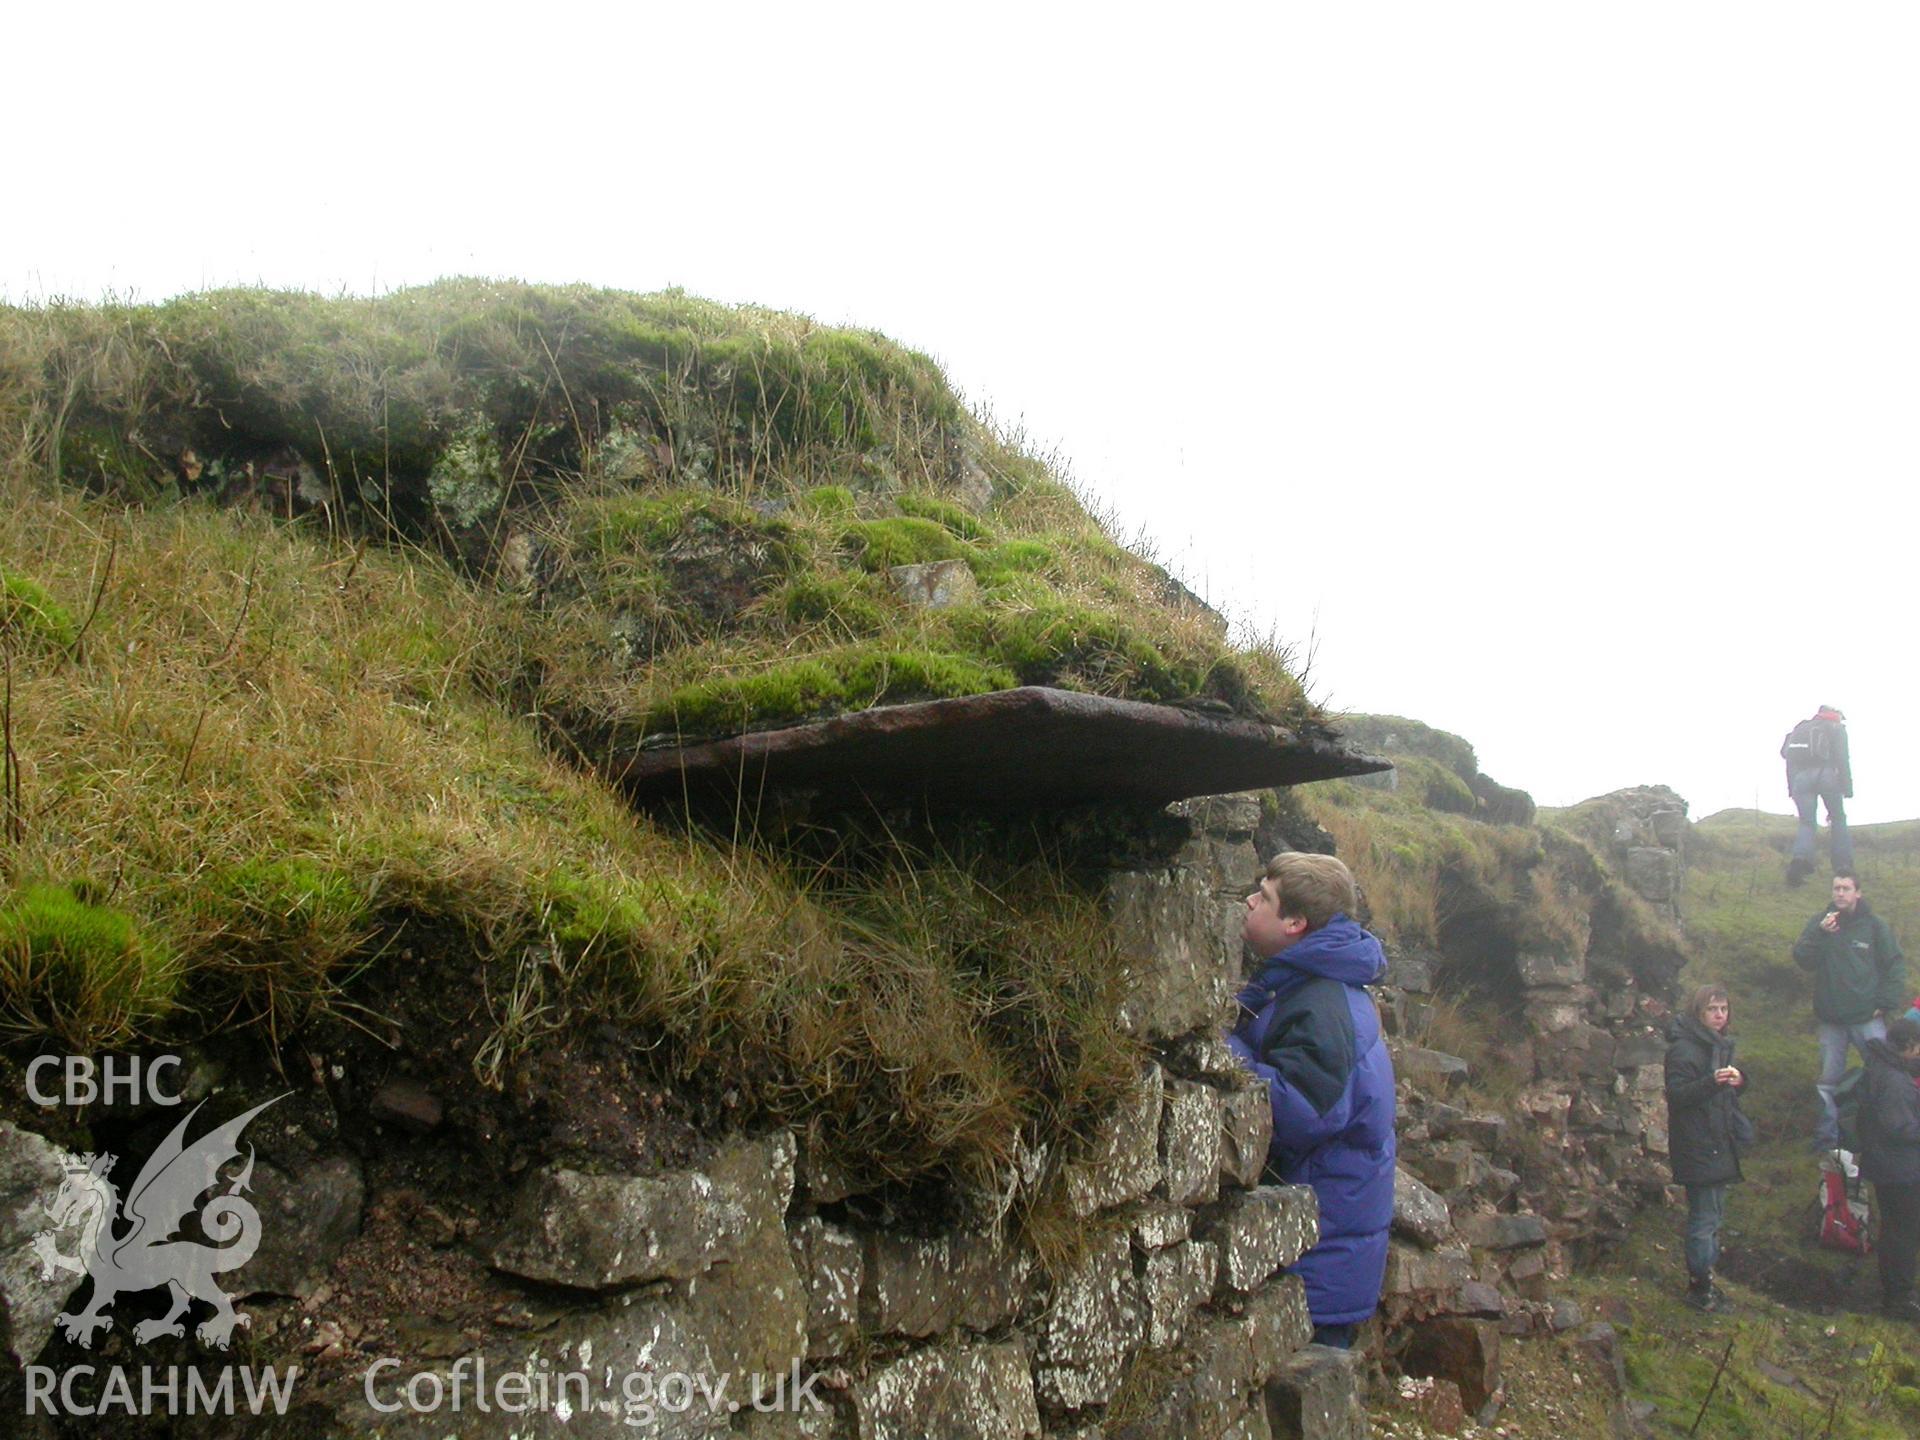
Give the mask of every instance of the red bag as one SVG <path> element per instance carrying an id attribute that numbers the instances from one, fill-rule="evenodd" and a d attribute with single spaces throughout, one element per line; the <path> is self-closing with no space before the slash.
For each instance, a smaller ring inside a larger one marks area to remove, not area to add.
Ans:
<path id="1" fill-rule="evenodd" d="M 1868 1227 L 1869 1210 L 1864 1196 L 1851 1195 L 1846 1177 L 1836 1169 L 1822 1172 L 1818 1202 L 1820 1213 L 1818 1240 L 1825 1247 L 1861 1255 L 1869 1253 L 1871 1249 Z"/>

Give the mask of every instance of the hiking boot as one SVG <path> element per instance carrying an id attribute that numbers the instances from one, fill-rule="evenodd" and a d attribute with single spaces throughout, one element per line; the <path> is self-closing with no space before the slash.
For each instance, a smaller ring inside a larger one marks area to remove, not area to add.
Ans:
<path id="1" fill-rule="evenodd" d="M 1728 1296 L 1709 1280 L 1707 1288 L 1707 1303 L 1704 1308 L 1710 1313 L 1724 1313 L 1732 1311 L 1734 1306 Z"/>
<path id="2" fill-rule="evenodd" d="M 1881 1313 L 1884 1318 L 1916 1324 L 1920 1324 L 1920 1300 L 1910 1295 L 1898 1300 L 1883 1302 Z"/>
<path id="3" fill-rule="evenodd" d="M 1704 1313 L 1714 1313 L 1716 1308 L 1715 1303 L 1715 1295 L 1710 1276 L 1690 1276 L 1689 1288 L 1683 1300 L 1686 1305 Z"/>
<path id="4" fill-rule="evenodd" d="M 1794 858 L 1789 861 L 1786 872 L 1786 882 L 1788 886 L 1797 887 L 1803 884 L 1814 869 L 1813 861 L 1798 858 Z"/>

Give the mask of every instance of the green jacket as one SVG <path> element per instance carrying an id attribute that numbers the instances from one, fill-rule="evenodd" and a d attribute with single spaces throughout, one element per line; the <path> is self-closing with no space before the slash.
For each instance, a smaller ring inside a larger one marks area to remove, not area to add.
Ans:
<path id="1" fill-rule="evenodd" d="M 1815 1008 L 1818 1019 L 1825 1023 L 1853 1025 L 1870 1021 L 1877 1010 L 1903 1015 L 1913 1001 L 1906 988 L 1905 959 L 1887 924 L 1870 910 L 1863 897 L 1834 934 L 1822 930 L 1821 923 L 1832 907 L 1811 919 L 1793 948 L 1794 960 L 1815 974 Z"/>

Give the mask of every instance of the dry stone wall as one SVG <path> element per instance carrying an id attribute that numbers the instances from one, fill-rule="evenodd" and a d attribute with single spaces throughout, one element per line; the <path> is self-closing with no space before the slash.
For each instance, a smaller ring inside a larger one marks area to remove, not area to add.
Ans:
<path id="1" fill-rule="evenodd" d="M 1518 990 L 1504 997 L 1517 1024 L 1505 1047 L 1529 1079 L 1498 1113 L 1468 1100 L 1475 1076 L 1465 1060 L 1396 1041 L 1402 1153 L 1382 1313 L 1386 1351 L 1403 1374 L 1431 1379 L 1446 1389 L 1440 1408 L 1458 1402 L 1470 1415 L 1498 1390 L 1500 1339 L 1581 1329 L 1583 1344 L 1611 1354 L 1613 1334 L 1552 1292 L 1577 1261 L 1621 1236 L 1637 1209 L 1666 1199 L 1668 1171 L 1662 1060 L 1679 953 L 1663 944 L 1636 954 L 1618 926 L 1594 931 L 1586 948 L 1517 951 L 1511 964 Z M 1686 801 L 1659 786 L 1590 801 L 1582 823 L 1603 842 L 1612 873 L 1657 915 L 1676 920 L 1686 827 Z M 1439 956 L 1396 956 L 1380 1000 L 1390 1028 L 1406 1031 L 1430 997 Z"/>
<path id="2" fill-rule="evenodd" d="M 1399 1071 L 1402 1154 L 1383 1307 L 1357 1358 L 1312 1347 L 1303 1287 L 1286 1270 L 1316 1239 L 1319 1219 L 1311 1190 L 1261 1184 L 1271 1110 L 1222 1041 L 1242 972 L 1239 912 L 1256 869 L 1257 799 L 1230 795 L 1171 806 L 1176 838 L 1107 874 L 1104 901 L 1135 981 L 1118 1022 L 1145 1054 L 1131 1092 L 1074 1153 L 1020 1155 L 1009 1183 L 1049 1193 L 1071 1239 L 1040 1255 L 1015 1238 L 1006 1195 L 963 1197 L 967 1220 L 932 1229 L 883 1197 L 859 1196 L 788 1131 L 731 1135 L 703 1163 L 641 1176 L 541 1166 L 521 1176 L 519 1202 L 501 1232 L 474 1238 L 488 1266 L 524 1287 L 526 1330 L 469 1336 L 404 1359 L 400 1376 L 525 1372 L 548 1368 L 650 1376 L 785 1377 L 809 1399 L 797 1410 L 635 1408 L 617 1387 L 566 1411 L 464 1413 L 457 1432 L 469 1439 L 593 1434 L 963 1440 L 1263 1440 L 1364 1435 L 1363 1373 L 1382 1362 L 1419 1381 L 1438 1410 L 1468 1414 L 1498 1399 L 1503 1340 L 1582 1327 L 1598 1349 L 1612 1340 L 1552 1292 L 1575 1260 L 1664 1190 L 1666 1141 L 1660 1081 L 1661 965 L 1619 953 L 1619 934 L 1597 926 L 1586 949 L 1518 949 L 1510 958 L 1528 1082 L 1500 1112 L 1473 1102 L 1470 1062 L 1408 1040 L 1441 957 L 1400 953 L 1379 998 Z M 59 1180 L 59 1154 L 36 1135 L 0 1130 L 0 1176 L 14 1226 L 0 1234 L 0 1328 L 16 1364 L 40 1351 L 68 1294 L 41 1281 L 25 1229 Z M 1684 802 L 1652 790 L 1619 798 L 1608 819 L 1614 865 L 1650 906 L 1672 906 L 1684 838 Z M 396 1393 L 348 1376 L 306 1391 L 301 1408 L 257 1432 L 282 1437 L 444 1435 L 445 1416 L 393 1409 Z M 297 1189 L 321 1169 L 289 1168 L 285 1202 L 311 1212 L 314 1236 L 363 1202 L 360 1183 Z M 319 1242 L 273 1261 L 291 1276 L 324 1269 Z"/>
<path id="3" fill-rule="evenodd" d="M 357 1373 L 306 1386 L 298 1410 L 257 1429 L 281 1437 L 461 1436 L 469 1440 L 591 1435 L 808 1437 L 813 1440 L 1022 1440 L 1052 1434 L 1091 1440 L 1272 1440 L 1276 1435 L 1351 1436 L 1365 1429 L 1350 1361 L 1313 1361 L 1303 1286 L 1285 1269 L 1316 1241 L 1319 1215 L 1310 1189 L 1261 1185 L 1272 1112 L 1222 1041 L 1240 974 L 1239 909 L 1255 864 L 1256 800 L 1241 797 L 1185 803 L 1152 861 L 1126 861 L 1105 879 L 1106 906 L 1137 982 L 1118 1025 L 1140 1040 L 1145 1057 L 1131 1092 L 1078 1151 L 1020 1156 L 1018 1182 L 1051 1195 L 1071 1238 L 1042 1258 L 1015 1238 L 1005 1196 L 961 1197 L 965 1221 L 934 1230 L 885 1196 L 859 1196 L 789 1132 L 732 1134 L 703 1163 L 638 1175 L 541 1165 L 520 1176 L 518 1199 L 498 1233 L 474 1237 L 485 1264 L 522 1286 L 524 1329 L 445 1335 L 368 1386 Z M 39 1287 L 23 1227 L 59 1180 L 59 1155 L 36 1136 L 7 1134 L 0 1155 L 16 1225 L 0 1236 L 0 1334 L 20 1361 L 43 1347 L 66 1290 Z M 618 1376 L 620 1383 L 556 1408 L 464 1410 L 451 1433 L 447 1413 L 416 1413 L 402 1403 L 401 1380 L 453 1395 L 463 1376 L 565 1372 Z M 731 1377 L 736 1388 L 784 1376 L 808 1401 L 779 1411 L 633 1404 L 638 1376 L 664 1384 L 668 1375 Z"/>

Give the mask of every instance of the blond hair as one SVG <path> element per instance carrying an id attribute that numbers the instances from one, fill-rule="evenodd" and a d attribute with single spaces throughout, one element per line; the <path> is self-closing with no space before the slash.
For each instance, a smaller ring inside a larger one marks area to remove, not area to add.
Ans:
<path id="1" fill-rule="evenodd" d="M 1338 913 L 1352 914 L 1358 904 L 1356 884 L 1348 867 L 1335 856 L 1299 852 L 1280 852 L 1267 865 L 1266 878 L 1274 882 L 1277 890 L 1277 910 L 1280 915 L 1305 919 L 1309 930 L 1322 928 Z"/>

